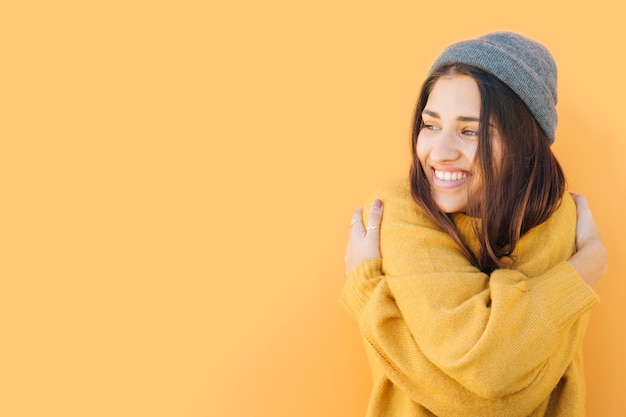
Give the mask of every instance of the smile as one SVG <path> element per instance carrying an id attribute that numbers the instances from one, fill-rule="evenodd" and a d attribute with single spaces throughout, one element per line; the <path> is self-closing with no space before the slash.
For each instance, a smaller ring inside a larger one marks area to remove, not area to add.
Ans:
<path id="1" fill-rule="evenodd" d="M 470 175 L 466 172 L 450 171 L 444 171 L 434 170 L 434 173 L 436 177 L 440 180 L 447 181 L 455 181 L 464 179 L 468 177 Z"/>

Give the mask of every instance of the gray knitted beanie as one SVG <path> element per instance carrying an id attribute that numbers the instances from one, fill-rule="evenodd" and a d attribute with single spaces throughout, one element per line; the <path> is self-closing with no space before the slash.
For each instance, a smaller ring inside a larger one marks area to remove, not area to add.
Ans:
<path id="1" fill-rule="evenodd" d="M 446 48 L 431 67 L 429 74 L 445 64 L 462 63 L 477 67 L 493 75 L 507 85 L 519 96 L 529 109 L 548 138 L 550 144 L 554 143 L 557 120 L 556 104 L 557 100 L 557 71 L 555 62 L 549 51 L 541 44 L 516 33 L 508 32 L 494 32 L 476 39 L 459 42 Z"/>

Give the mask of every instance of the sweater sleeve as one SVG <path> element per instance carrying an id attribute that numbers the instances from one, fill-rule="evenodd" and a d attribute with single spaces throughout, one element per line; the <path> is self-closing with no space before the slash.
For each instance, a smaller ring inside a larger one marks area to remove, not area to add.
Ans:
<path id="1" fill-rule="evenodd" d="M 439 342 L 432 343 L 449 353 L 436 352 L 441 356 L 436 358 L 412 327 L 415 323 L 405 315 L 398 306 L 396 298 L 387 285 L 387 279 L 382 278 L 372 293 L 370 300 L 365 306 L 359 321 L 367 352 L 375 372 L 381 372 L 415 402 L 425 407 L 436 415 L 458 416 L 465 415 L 498 416 L 511 414 L 511 407 L 515 407 L 515 415 L 524 416 L 529 415 L 547 399 L 570 365 L 581 344 L 588 315 L 584 313 L 570 325 L 561 330 L 558 341 L 549 344 L 559 345 L 557 349 L 544 353 L 545 360 L 534 367 L 528 365 L 517 356 L 521 349 L 515 347 L 513 351 L 500 350 L 500 354 L 506 357 L 499 363 L 489 363 L 487 359 L 475 358 L 470 355 L 457 354 L 461 361 L 466 360 L 461 366 L 454 366 L 455 347 L 463 340 L 455 340 L 448 335 Z M 432 318 L 423 318 L 433 326 L 428 332 L 447 331 Z M 533 346 L 533 350 L 541 349 L 545 344 Z M 497 341 L 502 341 L 511 335 L 500 336 Z"/>
<path id="2" fill-rule="evenodd" d="M 571 325 L 597 302 L 596 296 L 567 262 L 562 262 L 539 276 L 530 278 L 511 270 L 498 270 L 488 279 L 479 273 L 432 273 L 386 279 L 390 292 L 398 308 L 397 312 L 390 310 L 391 316 L 369 315 L 363 319 L 363 330 L 379 352 L 387 352 L 398 340 L 397 336 L 386 323 L 399 312 L 418 348 L 441 371 L 477 395 L 488 398 L 496 398 L 512 394 L 529 386 L 544 370 L 549 361 L 568 363 L 573 351 L 564 349 Z M 464 283 L 466 288 L 458 289 L 459 281 Z M 554 383 L 558 382 L 559 373 L 556 373 Z"/>
<path id="3" fill-rule="evenodd" d="M 362 262 L 349 274 L 340 297 L 340 302 L 349 313 L 357 320 L 361 317 L 364 308 L 371 298 L 372 294 L 382 279 L 382 258 L 372 258 Z"/>
<path id="4" fill-rule="evenodd" d="M 381 195 L 386 207 L 381 229 L 382 271 L 378 267 L 379 259 L 367 261 L 355 269 L 348 278 L 342 299 L 359 321 L 364 337 L 394 380 L 421 401 L 434 401 L 433 384 L 451 384 L 445 392 L 449 394 L 452 387 L 462 393 L 466 391 L 482 398 L 500 398 L 521 393 L 547 395 L 555 385 L 569 362 L 582 334 L 573 330 L 578 326 L 577 320 L 597 302 L 597 296 L 582 280 L 567 261 L 572 251 L 570 237 L 563 239 L 558 232 L 571 229 L 571 206 L 545 226 L 546 230 L 538 230 L 524 237 L 516 261 L 517 269 L 500 269 L 488 276 L 472 266 L 448 236 L 429 221 L 404 194 L 396 189 Z M 541 254 L 533 258 L 533 248 L 541 246 Z M 551 241 L 545 231 L 552 231 L 555 238 Z M 424 381 L 430 381 L 430 388 L 424 388 Z"/>

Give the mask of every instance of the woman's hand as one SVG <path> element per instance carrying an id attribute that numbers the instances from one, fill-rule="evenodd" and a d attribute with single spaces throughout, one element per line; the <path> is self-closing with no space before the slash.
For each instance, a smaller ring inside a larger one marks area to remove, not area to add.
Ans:
<path id="1" fill-rule="evenodd" d="M 577 221 L 576 238 L 577 252 L 568 260 L 570 262 L 588 285 L 592 286 L 606 273 L 608 254 L 596 223 L 593 218 L 585 197 L 581 195 L 572 194 L 577 207 Z"/>
<path id="2" fill-rule="evenodd" d="M 368 217 L 367 227 L 364 226 L 363 219 L 363 208 L 361 207 L 353 213 L 348 243 L 345 252 L 344 260 L 346 265 L 346 276 L 358 265 L 363 261 L 381 256 L 380 247 L 380 227 L 382 219 L 383 209 L 382 201 L 376 199 L 371 207 Z"/>

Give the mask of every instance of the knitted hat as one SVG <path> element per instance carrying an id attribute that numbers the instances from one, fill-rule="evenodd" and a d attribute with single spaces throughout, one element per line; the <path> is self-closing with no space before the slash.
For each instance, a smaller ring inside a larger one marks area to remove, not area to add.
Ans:
<path id="1" fill-rule="evenodd" d="M 459 42 L 448 47 L 444 51 L 436 60 L 430 70 L 430 74 L 443 65 L 457 63 L 464 63 L 481 69 L 493 75 L 511 88 L 524 102 L 548 138 L 550 144 L 554 143 L 557 120 L 556 104 L 557 100 L 557 71 L 555 62 L 549 51 L 541 44 L 516 33 L 508 32 L 494 32 L 476 39 Z"/>

